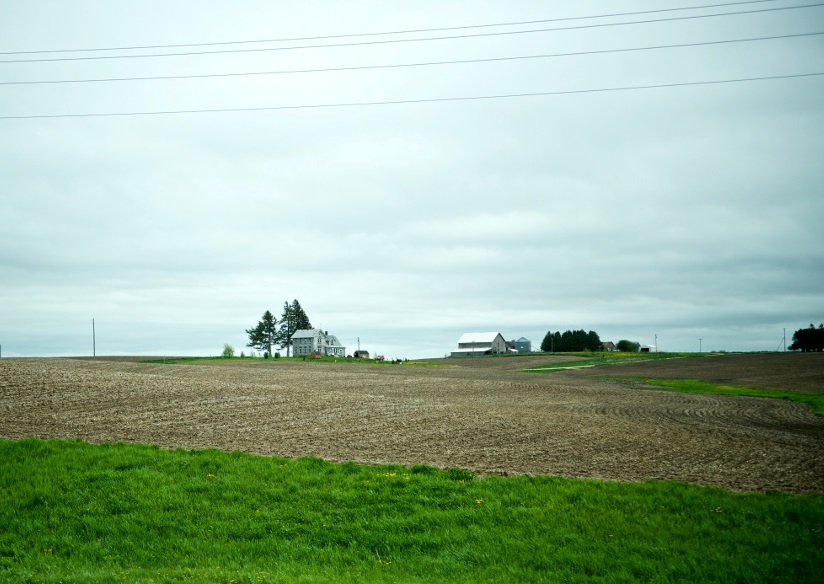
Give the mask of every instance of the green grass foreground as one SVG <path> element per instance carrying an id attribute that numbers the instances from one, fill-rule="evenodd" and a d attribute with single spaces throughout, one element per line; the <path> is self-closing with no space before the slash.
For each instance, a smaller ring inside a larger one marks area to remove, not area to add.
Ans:
<path id="1" fill-rule="evenodd" d="M 153 446 L 118 444 L 91 445 L 82 441 L 0 440 L 0 582 L 212 582 L 229 583 L 296 582 L 820 582 L 824 569 L 824 497 L 730 492 L 671 482 L 618 483 L 537 476 L 479 477 L 458 469 L 442 471 L 426 466 L 368 466 L 351 463 L 332 464 L 313 457 L 291 460 L 217 451 L 163 450 Z"/>
<path id="2" fill-rule="evenodd" d="M 816 416 L 824 416 L 824 393 L 787 390 L 762 389 L 753 387 L 718 385 L 698 380 L 675 379 L 628 378 L 667 390 L 688 393 L 719 395 L 728 395 L 782 399 L 794 401 L 806 404 L 812 407 Z"/>

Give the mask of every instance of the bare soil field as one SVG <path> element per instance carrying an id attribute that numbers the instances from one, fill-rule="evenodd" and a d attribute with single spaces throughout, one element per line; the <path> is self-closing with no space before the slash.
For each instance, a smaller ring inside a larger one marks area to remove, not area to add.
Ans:
<path id="1" fill-rule="evenodd" d="M 438 367 L 237 360 L 179 365 L 143 364 L 131 359 L 0 359 L 0 438 L 76 438 L 94 442 L 142 442 L 169 448 L 215 448 L 289 457 L 312 455 L 331 460 L 465 468 L 480 473 L 524 473 L 628 481 L 659 479 L 683 481 L 741 491 L 775 491 L 824 494 L 824 420 L 803 404 L 773 399 L 685 394 L 643 389 L 638 382 L 609 380 L 602 376 L 705 379 L 710 382 L 766 388 L 824 391 L 824 354 L 756 354 L 659 361 L 536 374 L 516 370 L 570 358 L 534 356 L 435 360 L 449 365 Z"/>

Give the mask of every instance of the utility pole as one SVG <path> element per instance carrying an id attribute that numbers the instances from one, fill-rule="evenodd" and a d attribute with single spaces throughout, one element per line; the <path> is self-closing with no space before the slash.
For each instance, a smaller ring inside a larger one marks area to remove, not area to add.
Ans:
<path id="1" fill-rule="evenodd" d="M 784 328 L 783 331 L 783 340 L 784 352 L 786 352 L 786 328 Z"/>
<path id="2" fill-rule="evenodd" d="M 656 352 L 655 350 L 656 354 L 658 351 L 657 334 L 654 335 L 655 339 L 655 346 Z"/>
<path id="3" fill-rule="evenodd" d="M 699 338 L 699 353 L 703 352 L 702 351 L 702 338 Z"/>
<path id="4" fill-rule="evenodd" d="M 93 331 L 93 358 L 96 358 L 96 344 L 95 327 L 94 318 L 92 319 Z"/>

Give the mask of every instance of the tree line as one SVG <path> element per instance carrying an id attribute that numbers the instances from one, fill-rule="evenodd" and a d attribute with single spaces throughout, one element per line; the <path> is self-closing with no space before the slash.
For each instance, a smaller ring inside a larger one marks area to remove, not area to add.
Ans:
<path id="1" fill-rule="evenodd" d="M 819 352 L 824 351 L 824 324 L 820 324 L 817 329 L 811 322 L 808 328 L 795 331 L 792 338 L 793 342 L 788 348 L 793 351 L 798 350 L 805 352 Z"/>
<path id="2" fill-rule="evenodd" d="M 569 330 L 562 333 L 559 331 L 548 331 L 541 344 L 541 350 L 545 352 L 564 352 L 599 351 L 603 350 L 603 346 L 598 334 L 594 331 L 586 332 L 582 329 L 573 331 Z"/>
<path id="3" fill-rule="evenodd" d="M 596 352 L 603 351 L 604 347 L 597 332 L 593 331 L 586 332 L 582 329 L 580 330 L 568 330 L 562 333 L 559 331 L 548 331 L 543 340 L 540 347 L 541 351 L 548 352 L 580 352 L 585 351 Z M 616 348 L 620 351 L 625 352 L 638 352 L 641 346 L 639 343 L 623 339 L 616 344 Z"/>
<path id="4" fill-rule="evenodd" d="M 253 327 L 246 330 L 249 340 L 248 346 L 262 351 L 265 358 L 273 356 L 273 348 L 286 349 L 287 356 L 291 356 L 292 337 L 296 331 L 310 329 L 312 326 L 307 315 L 296 298 L 292 303 L 284 302 L 283 311 L 279 320 L 267 309 L 259 322 Z"/>

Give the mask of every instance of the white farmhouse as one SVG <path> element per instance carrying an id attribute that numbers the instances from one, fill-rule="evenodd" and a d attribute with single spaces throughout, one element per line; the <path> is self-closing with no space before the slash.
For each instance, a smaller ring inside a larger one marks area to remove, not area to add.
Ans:
<path id="1" fill-rule="evenodd" d="M 318 329 L 297 330 L 291 338 L 294 354 L 296 356 L 307 356 L 314 352 L 317 356 L 334 356 L 345 357 L 345 347 L 341 345 L 339 341 L 335 335 L 330 335 L 328 331 Z"/>
<path id="2" fill-rule="evenodd" d="M 488 333 L 466 333 L 461 336 L 458 342 L 458 348 L 450 353 L 453 356 L 483 355 L 486 354 L 505 353 L 507 351 L 506 342 L 503 336 L 499 333 L 490 332 Z"/>

